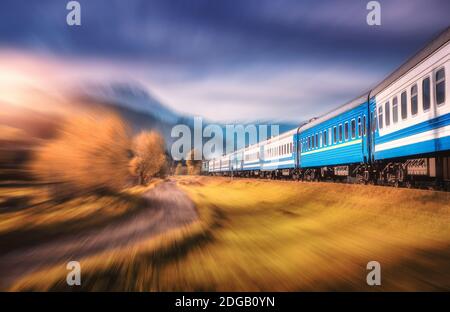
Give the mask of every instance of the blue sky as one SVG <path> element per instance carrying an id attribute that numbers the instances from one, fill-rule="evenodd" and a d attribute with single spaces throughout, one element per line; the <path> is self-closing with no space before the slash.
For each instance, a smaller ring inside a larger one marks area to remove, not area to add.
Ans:
<path id="1" fill-rule="evenodd" d="M 82 24 L 79 28 L 66 26 L 66 0 L 3 0 L 0 5 L 0 49 L 14 50 L 57 59 L 68 64 L 85 64 L 87 71 L 94 72 L 97 63 L 101 72 L 108 68 L 108 73 L 102 79 L 135 81 L 144 86 L 163 103 L 176 110 L 221 121 L 253 120 L 257 119 L 298 121 L 319 115 L 363 93 L 403 62 L 434 36 L 449 25 L 450 0 L 381 1 L 381 26 L 367 26 L 366 21 L 366 1 L 326 1 L 246 0 L 240 1 L 218 0 L 181 0 L 141 1 L 81 0 Z"/>

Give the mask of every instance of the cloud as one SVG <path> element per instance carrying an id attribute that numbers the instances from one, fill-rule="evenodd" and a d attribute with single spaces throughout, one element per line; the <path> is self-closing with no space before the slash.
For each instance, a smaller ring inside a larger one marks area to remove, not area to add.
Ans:
<path id="1" fill-rule="evenodd" d="M 179 103 L 177 109 L 186 112 L 195 112 L 208 118 L 223 121 L 249 119 L 279 119 L 293 121 L 301 121 L 318 115 L 334 106 L 339 105 L 367 91 L 375 79 L 382 77 L 378 74 L 369 74 L 365 71 L 352 68 L 347 64 L 336 65 L 323 68 L 309 64 L 291 64 L 290 66 L 276 67 L 271 68 L 261 67 L 234 72 L 223 76 L 182 82 L 165 87 L 153 81 L 152 86 L 157 86 L 159 98 L 168 103 Z"/>
<path id="2" fill-rule="evenodd" d="M 449 1 L 442 0 L 382 1 L 382 26 L 373 28 L 366 25 L 366 1 L 347 1 L 249 0 L 245 1 L 205 0 L 180 1 L 176 0 L 79 0 L 82 6 L 82 26 L 73 28 L 65 25 L 65 3 L 57 0 L 35 1 L 3 0 L 0 15 L 0 49 L 19 49 L 30 54 L 43 55 L 62 63 L 61 74 L 55 76 L 56 83 L 62 81 L 66 84 L 81 80 L 137 80 L 173 108 L 193 114 L 206 116 L 212 119 L 237 119 L 249 116 L 267 119 L 277 115 L 298 120 L 322 113 L 335 105 L 339 105 L 363 92 L 396 67 L 440 30 L 448 25 Z"/>

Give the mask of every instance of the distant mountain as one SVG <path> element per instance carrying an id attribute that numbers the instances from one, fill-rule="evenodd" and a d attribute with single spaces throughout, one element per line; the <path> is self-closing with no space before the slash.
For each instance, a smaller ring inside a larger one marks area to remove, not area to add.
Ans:
<path id="1" fill-rule="evenodd" d="M 103 102 L 108 102 L 145 114 L 149 114 L 162 121 L 168 123 L 173 124 L 177 122 L 179 118 L 177 114 L 155 99 L 150 93 L 146 91 L 144 87 L 137 84 L 125 83 L 113 83 L 115 84 L 99 85 L 100 84 L 92 85 L 86 89 L 86 95 L 93 97 Z"/>
<path id="2" fill-rule="evenodd" d="M 159 131 L 164 137 L 169 147 L 176 139 L 171 137 L 171 131 L 174 126 L 178 124 L 183 124 L 188 126 L 191 130 L 193 136 L 194 116 L 178 114 L 156 99 L 142 86 L 138 84 L 124 83 L 113 83 L 115 84 L 101 85 L 97 84 L 88 86 L 82 96 L 87 97 L 96 101 L 110 106 L 124 117 L 132 127 L 135 132 L 147 129 L 151 129 Z M 275 124 L 279 125 L 279 134 L 297 127 L 297 124 L 281 122 L 260 121 L 253 123 L 257 126 L 263 124 L 270 125 Z M 223 129 L 223 135 L 225 139 L 225 126 L 232 123 L 218 123 L 208 120 L 203 119 L 203 128 L 212 123 L 218 125 Z M 252 122 L 247 122 L 243 125 L 252 124 Z M 247 139 L 246 145 L 249 143 Z"/>

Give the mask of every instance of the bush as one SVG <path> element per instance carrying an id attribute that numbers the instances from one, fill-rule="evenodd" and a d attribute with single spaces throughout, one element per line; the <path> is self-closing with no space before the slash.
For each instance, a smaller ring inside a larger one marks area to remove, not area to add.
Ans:
<path id="1" fill-rule="evenodd" d="M 146 184 L 152 177 L 165 175 L 166 165 L 167 167 L 164 140 L 160 134 L 153 132 L 141 132 L 133 141 L 133 150 L 135 156 L 130 163 L 130 167 L 133 174 L 138 177 L 139 184 Z"/>
<path id="2" fill-rule="evenodd" d="M 36 151 L 30 167 L 34 175 L 43 182 L 56 184 L 53 188 L 55 195 L 64 195 L 78 191 L 119 191 L 125 186 L 130 177 L 129 172 L 129 163 L 132 156 L 131 149 L 131 140 L 128 127 L 118 115 L 104 111 L 95 113 L 84 114 L 67 119 L 55 138 L 50 140 Z"/>
<path id="3" fill-rule="evenodd" d="M 178 163 L 175 169 L 175 173 L 173 174 L 178 175 L 185 175 L 187 174 L 187 170 L 186 166 L 183 166 L 181 162 L 178 162 Z"/>
<path id="4" fill-rule="evenodd" d="M 202 162 L 201 160 L 195 160 L 195 151 L 193 148 L 189 153 L 186 162 L 187 170 L 187 174 L 192 175 L 200 175 Z"/>

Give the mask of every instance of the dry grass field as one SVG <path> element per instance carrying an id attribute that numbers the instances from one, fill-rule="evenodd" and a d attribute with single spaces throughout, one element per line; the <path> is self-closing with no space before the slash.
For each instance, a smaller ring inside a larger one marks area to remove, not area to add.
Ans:
<path id="1" fill-rule="evenodd" d="M 387 291 L 450 290 L 450 194 L 438 192 L 370 186 L 326 183 L 308 183 L 201 177 L 179 177 L 176 182 L 195 202 L 200 219 L 189 226 L 171 231 L 147 242 L 82 260 L 82 290 L 175 291 L 292 291 L 315 290 L 321 291 L 338 290 Z M 66 270 L 63 265 L 27 276 L 13 285 L 10 290 L 70 290 L 65 283 Z M 377 260 L 381 265 L 382 286 L 370 287 L 366 284 L 367 262 Z"/>
<path id="2" fill-rule="evenodd" d="M 0 187 L 0 250 L 2 254 L 11 250 L 35 244 L 59 236 L 84 230 L 93 229 L 118 219 L 139 209 L 143 202 L 141 195 L 160 181 L 155 180 L 146 187 L 138 186 L 128 188 L 119 193 L 103 194 L 87 193 L 81 196 L 60 202 L 54 201 L 48 186 L 30 183 L 20 186 Z"/>

